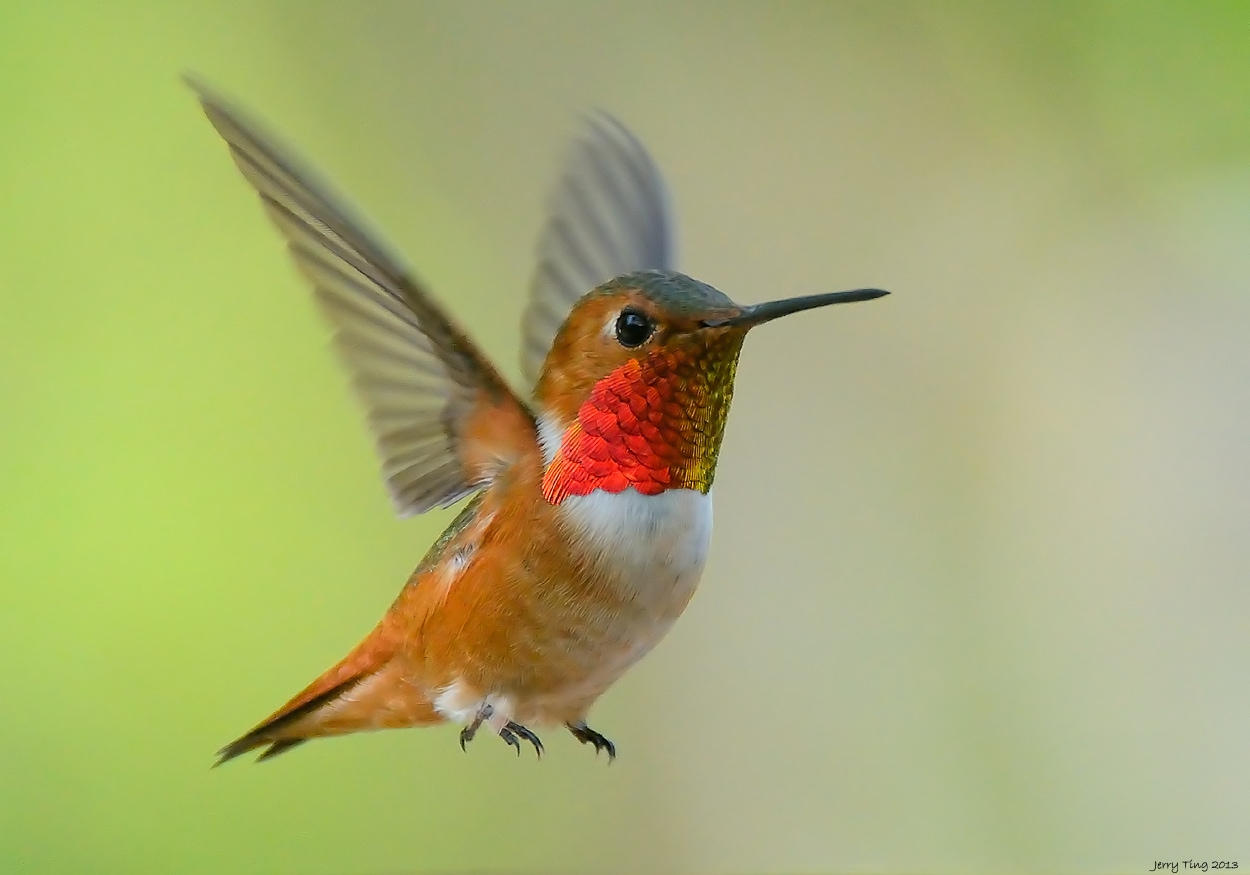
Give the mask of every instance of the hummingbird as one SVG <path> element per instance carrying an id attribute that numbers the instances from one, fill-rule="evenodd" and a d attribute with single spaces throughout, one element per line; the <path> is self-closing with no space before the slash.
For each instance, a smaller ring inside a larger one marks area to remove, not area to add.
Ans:
<path id="1" fill-rule="evenodd" d="M 421 560 L 377 625 L 349 653 L 258 725 L 218 751 L 217 765 L 256 749 L 263 761 L 315 738 L 391 728 L 457 724 L 463 749 L 483 726 L 520 752 L 524 741 L 541 757 L 544 747 L 534 728 L 561 727 L 613 761 L 616 745 L 586 723 L 591 705 L 662 639 L 691 600 L 708 557 L 712 527 L 712 488 L 742 343 L 749 330 L 780 317 L 816 307 L 881 298 L 886 291 L 865 288 L 739 306 L 718 289 L 673 270 L 673 235 L 667 191 L 657 166 L 637 138 L 607 113 L 588 115 L 552 193 L 523 324 L 521 364 L 529 395 L 519 394 L 389 247 L 325 184 L 247 114 L 197 80 L 187 81 L 281 235 L 326 319 L 368 423 L 394 510 L 405 517 L 470 499 Z"/>

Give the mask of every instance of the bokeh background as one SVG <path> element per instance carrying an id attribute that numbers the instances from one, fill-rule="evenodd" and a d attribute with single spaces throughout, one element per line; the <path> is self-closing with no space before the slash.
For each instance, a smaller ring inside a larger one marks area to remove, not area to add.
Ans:
<path id="1" fill-rule="evenodd" d="M 479 3 L 7 3 L 0 10 L 0 872 L 130 873 L 1148 871 L 1156 860 L 1250 860 L 1250 112 L 1250 16 L 1244 3 L 985 4 Z M 680 221 L 680 266 L 744 302 L 869 284 L 894 290 L 889 300 L 796 317 L 749 338 L 717 480 L 717 533 L 702 590 L 671 636 L 599 704 L 593 719 L 623 754 L 612 768 L 558 732 L 541 764 L 485 739 L 461 755 L 452 728 L 319 742 L 270 764 L 209 770 L 213 752 L 320 672 L 369 629 L 450 515 L 394 520 L 366 436 L 311 304 L 260 209 L 178 76 L 190 68 L 237 96 L 349 193 L 509 374 L 517 376 L 517 328 L 545 194 L 581 109 L 602 106 L 633 126 L 667 173 Z"/>

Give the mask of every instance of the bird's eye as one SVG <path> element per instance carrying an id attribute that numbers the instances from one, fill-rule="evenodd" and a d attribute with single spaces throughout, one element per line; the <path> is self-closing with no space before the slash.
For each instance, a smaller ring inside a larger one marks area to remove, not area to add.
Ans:
<path id="1" fill-rule="evenodd" d="M 624 347 L 633 348 L 640 346 L 650 338 L 655 328 L 653 321 L 640 311 L 633 309 L 625 309 L 621 313 L 616 322 L 615 330 L 617 339 Z"/>

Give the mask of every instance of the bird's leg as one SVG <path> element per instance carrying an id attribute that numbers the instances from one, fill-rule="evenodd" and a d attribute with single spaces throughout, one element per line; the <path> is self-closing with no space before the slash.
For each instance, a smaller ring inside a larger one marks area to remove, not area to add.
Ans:
<path id="1" fill-rule="evenodd" d="M 606 751 L 610 763 L 615 759 L 616 751 L 614 744 L 607 738 L 587 726 L 584 722 L 580 721 L 576 723 L 566 723 L 567 728 L 580 743 L 593 745 L 596 751 L 596 755 L 601 751 Z"/>
<path id="2" fill-rule="evenodd" d="M 493 710 L 491 706 L 487 704 L 483 704 L 479 709 L 473 720 L 460 731 L 459 740 L 462 751 L 466 750 L 466 746 L 474 737 L 481 724 L 490 717 Z"/>

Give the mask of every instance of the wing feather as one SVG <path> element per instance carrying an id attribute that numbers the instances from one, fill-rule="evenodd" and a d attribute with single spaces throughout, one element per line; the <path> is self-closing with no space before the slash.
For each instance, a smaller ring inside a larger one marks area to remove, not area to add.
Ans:
<path id="1" fill-rule="evenodd" d="M 672 229 L 666 189 L 660 172 L 641 143 L 617 120 L 602 112 L 589 115 L 585 129 L 573 143 L 561 177 L 552 193 L 546 223 L 538 244 L 538 263 L 530 288 L 530 298 L 522 324 L 522 372 L 531 387 L 536 384 L 546 354 L 574 303 L 593 288 L 617 276 L 643 269 L 671 269 L 673 265 Z"/>
<path id="2" fill-rule="evenodd" d="M 383 476 L 398 513 L 405 516 L 448 505 L 483 487 L 524 453 L 536 452 L 537 440 L 533 417 L 486 358 L 403 267 L 401 262 L 308 170 L 280 148 L 255 122 L 203 85 L 188 78 L 212 124 L 225 141 L 237 166 L 258 194 L 333 329 L 336 348 L 351 375 L 353 388 L 365 410 L 380 458 Z"/>

